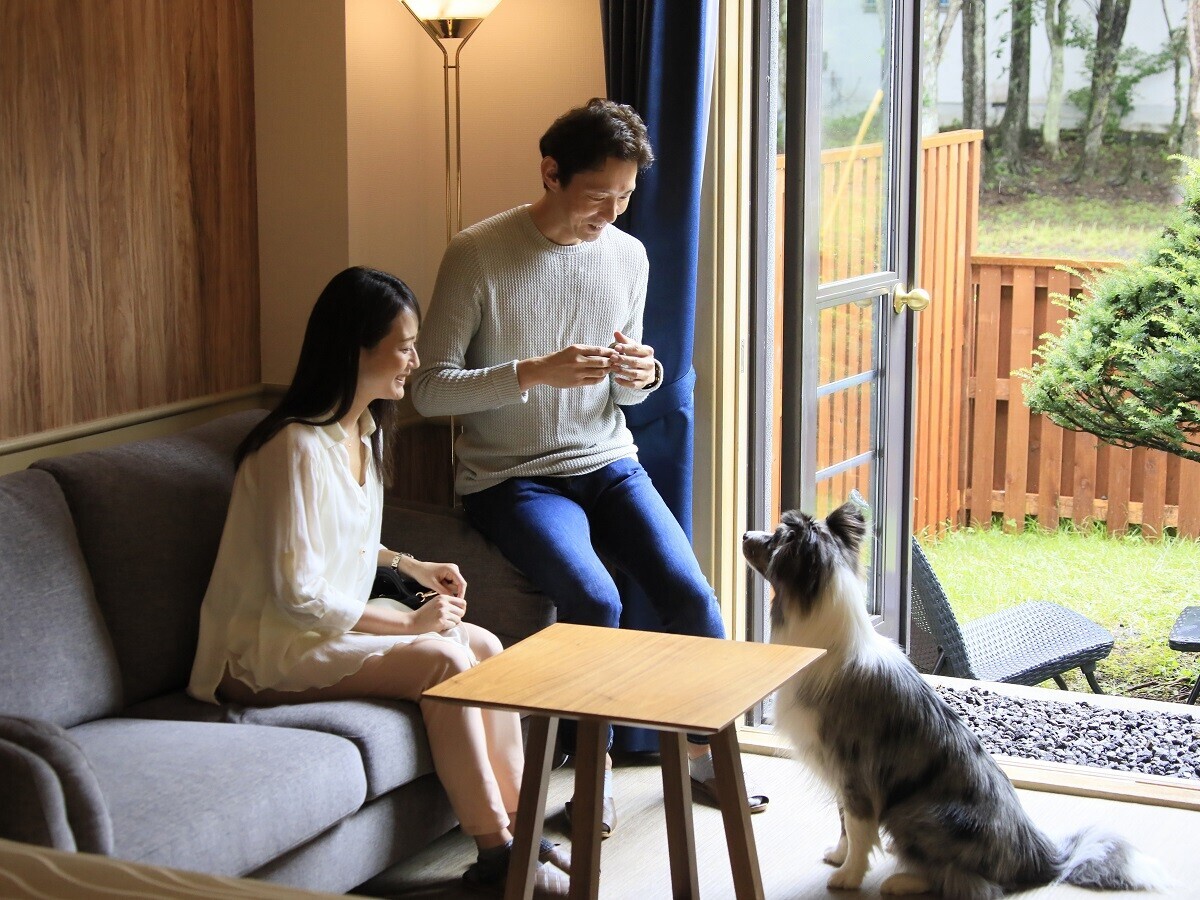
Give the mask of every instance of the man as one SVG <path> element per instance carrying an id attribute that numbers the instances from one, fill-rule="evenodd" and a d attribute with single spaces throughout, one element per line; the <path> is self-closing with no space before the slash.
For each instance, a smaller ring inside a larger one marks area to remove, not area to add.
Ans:
<path id="1" fill-rule="evenodd" d="M 422 415 L 455 415 L 464 428 L 457 440 L 456 487 L 471 523 L 558 606 L 558 621 L 619 628 L 622 601 L 608 566 L 622 570 L 646 592 L 668 632 L 721 638 L 725 636 L 714 592 L 701 571 L 687 537 L 643 470 L 620 406 L 640 403 L 662 382 L 662 366 L 641 339 L 649 260 L 640 241 L 610 226 L 627 207 L 639 173 L 654 161 L 645 126 L 631 107 L 596 98 L 558 118 L 540 140 L 543 194 L 534 202 L 483 221 L 456 235 L 445 253 L 418 347 L 425 365 L 415 376 L 412 399 Z M 711 757 L 704 743 L 689 744 L 695 788 L 711 796 L 715 788 Z M 605 775 L 604 836 L 616 825 L 610 773 Z M 765 809 L 767 796 L 752 791 L 751 810 Z"/>

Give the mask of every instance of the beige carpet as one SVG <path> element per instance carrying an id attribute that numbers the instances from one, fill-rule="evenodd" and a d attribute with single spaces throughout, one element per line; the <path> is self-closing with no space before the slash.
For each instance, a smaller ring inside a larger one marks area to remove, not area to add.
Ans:
<path id="1" fill-rule="evenodd" d="M 877 856 L 861 892 L 829 892 L 824 885 L 830 869 L 821 862 L 822 851 L 837 838 L 837 812 L 813 790 L 799 766 L 789 759 L 746 754 L 744 760 L 748 778 L 771 793 L 771 808 L 753 817 L 766 897 L 772 900 L 842 897 L 879 897 L 878 885 L 893 869 L 889 858 Z M 1051 835 L 1064 835 L 1089 823 L 1102 823 L 1133 841 L 1139 848 L 1159 859 L 1180 883 L 1166 895 L 1172 898 L 1200 898 L 1195 875 L 1200 847 L 1200 812 L 1034 791 L 1020 791 L 1022 799 L 1034 819 Z M 618 765 L 615 778 L 620 823 L 615 835 L 603 843 L 600 897 L 609 900 L 647 900 L 670 897 L 659 771 L 652 758 Z M 456 830 L 364 886 L 360 892 L 379 897 L 428 898 L 478 897 L 459 888 L 459 875 L 474 857 L 472 841 Z M 695 807 L 695 826 L 702 897 L 717 900 L 734 897 L 720 813 L 699 803 Z M 571 795 L 573 771 L 568 768 L 553 772 L 547 808 L 546 835 L 556 841 L 567 841 L 561 805 Z M 1058 885 L 1013 895 L 1028 900 L 1147 897 L 1131 893 L 1099 893 Z"/>

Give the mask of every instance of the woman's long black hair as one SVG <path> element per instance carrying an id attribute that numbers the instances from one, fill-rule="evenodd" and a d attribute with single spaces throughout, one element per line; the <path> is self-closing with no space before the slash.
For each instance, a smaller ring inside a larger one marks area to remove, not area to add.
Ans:
<path id="1" fill-rule="evenodd" d="M 375 348 L 390 331 L 398 315 L 406 311 L 420 322 L 420 310 L 414 295 L 403 281 L 383 271 L 362 267 L 351 267 L 334 276 L 319 296 L 310 315 L 294 377 L 277 406 L 245 437 L 234 454 L 237 466 L 293 421 L 318 426 L 330 425 L 346 415 L 352 404 L 358 382 L 360 351 Z M 368 406 L 377 426 L 371 437 L 374 460 L 386 483 L 390 481 L 391 465 L 383 456 L 384 439 L 395 426 L 395 402 L 390 400 L 373 400 Z"/>

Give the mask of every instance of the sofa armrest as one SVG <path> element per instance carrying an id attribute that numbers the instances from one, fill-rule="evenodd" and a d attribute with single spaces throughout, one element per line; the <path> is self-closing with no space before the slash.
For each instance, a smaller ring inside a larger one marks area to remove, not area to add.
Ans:
<path id="1" fill-rule="evenodd" d="M 0 783 L 3 787 L 4 803 L 0 805 L 0 838 L 64 850 L 75 850 L 76 846 L 66 815 L 66 806 L 60 783 L 52 767 L 34 753 L 15 743 L 0 738 Z"/>
<path id="2" fill-rule="evenodd" d="M 0 783 L 11 785 L 25 812 L 6 812 L 0 824 L 0 834 L 50 847 L 109 855 L 113 852 L 113 833 L 111 817 L 94 772 L 82 750 L 65 729 L 53 723 L 29 718 L 0 716 L 0 740 L 4 746 L 4 759 L 0 763 Z M 27 828 L 44 836 L 41 840 L 23 839 L 9 832 L 10 827 L 21 828 L 7 820 L 28 818 Z"/>
<path id="3" fill-rule="evenodd" d="M 414 503 L 403 505 L 390 500 L 383 512 L 382 542 L 388 547 L 409 552 L 419 559 L 457 563 L 468 583 L 466 620 L 493 631 L 507 647 L 555 622 L 555 607 L 548 597 L 540 592 L 492 545 L 470 525 L 461 510 Z"/>

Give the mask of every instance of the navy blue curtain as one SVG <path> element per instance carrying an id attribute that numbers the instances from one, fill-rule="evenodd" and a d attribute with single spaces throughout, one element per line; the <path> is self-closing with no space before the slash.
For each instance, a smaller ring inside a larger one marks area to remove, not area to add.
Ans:
<path id="1" fill-rule="evenodd" d="M 664 369 L 664 383 L 643 403 L 623 409 L 639 450 L 639 459 L 690 538 L 692 533 L 692 495 L 695 373 L 692 366 L 702 181 L 716 35 L 716 0 L 601 0 L 608 99 L 634 106 L 646 124 L 657 161 L 639 177 L 637 190 L 618 226 L 643 242 L 649 256 L 649 281 L 642 342 L 652 345 Z M 633 583 L 622 582 L 623 627 L 656 629 L 661 626 L 652 608 Z M 614 746 L 625 751 L 657 750 L 657 735 L 643 729 L 618 729 Z"/>

